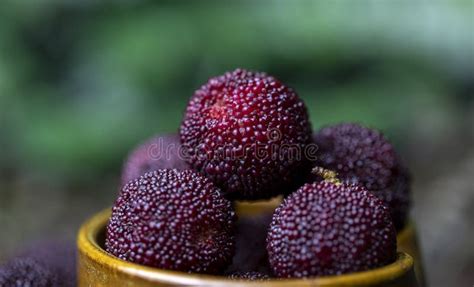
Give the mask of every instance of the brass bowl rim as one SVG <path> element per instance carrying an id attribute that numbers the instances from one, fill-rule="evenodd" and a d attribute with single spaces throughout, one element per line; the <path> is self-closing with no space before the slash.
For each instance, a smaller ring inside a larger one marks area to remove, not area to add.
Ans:
<path id="1" fill-rule="evenodd" d="M 99 232 L 103 230 L 109 219 L 112 210 L 108 208 L 96 214 L 87 220 L 80 228 L 77 238 L 77 247 L 80 254 L 88 257 L 92 260 L 101 265 L 105 265 L 110 269 L 119 272 L 151 282 L 173 284 L 189 286 L 224 286 L 337 286 L 374 285 L 391 281 L 402 276 L 406 273 L 413 269 L 414 262 L 412 257 L 406 253 L 402 252 L 398 252 L 397 260 L 391 264 L 378 268 L 366 271 L 351 273 L 342 275 L 317 277 L 301 279 L 272 279 L 264 281 L 246 281 L 230 280 L 222 276 L 202 274 L 194 274 L 155 268 L 141 265 L 120 259 L 106 252 L 98 243 L 96 239 Z"/>

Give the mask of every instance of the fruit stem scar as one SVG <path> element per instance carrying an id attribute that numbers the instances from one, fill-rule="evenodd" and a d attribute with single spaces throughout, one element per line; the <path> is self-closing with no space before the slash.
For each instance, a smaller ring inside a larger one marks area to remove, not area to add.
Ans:
<path id="1" fill-rule="evenodd" d="M 342 184 L 340 180 L 337 177 L 338 174 L 334 171 L 317 166 L 312 169 L 312 173 L 320 176 L 324 178 L 325 181 L 338 185 Z"/>

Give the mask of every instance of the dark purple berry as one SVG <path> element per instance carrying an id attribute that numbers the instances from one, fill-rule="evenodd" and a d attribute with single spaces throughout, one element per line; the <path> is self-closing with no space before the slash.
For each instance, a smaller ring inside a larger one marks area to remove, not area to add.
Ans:
<path id="1" fill-rule="evenodd" d="M 406 220 L 409 202 L 410 179 L 406 170 L 402 165 L 394 148 L 381 132 L 353 123 L 344 123 L 324 128 L 314 135 L 314 141 L 319 148 L 319 155 L 316 165 L 335 171 L 341 180 L 361 184 L 380 198 L 390 207 L 391 213 L 397 229 L 401 228 Z"/>
<path id="2" fill-rule="evenodd" d="M 303 102 L 294 91 L 283 84 L 275 78 L 262 73 L 239 69 L 211 79 L 196 92 L 189 102 L 180 130 L 181 142 L 187 148 L 189 156 L 188 161 L 197 170 L 209 178 L 218 186 L 222 188 L 229 199 L 259 199 L 268 198 L 286 192 L 294 186 L 295 180 L 305 166 L 304 150 L 311 141 L 311 129 L 306 108 Z"/>
<path id="3" fill-rule="evenodd" d="M 409 212 L 410 208 L 411 180 L 411 178 L 407 170 L 401 166 L 400 171 L 393 184 L 386 188 L 372 192 L 385 202 L 389 208 L 391 215 L 392 219 L 397 230 L 401 230 L 405 226 Z"/>
<path id="4" fill-rule="evenodd" d="M 38 261 L 31 258 L 15 258 L 4 265 L 0 267 L 0 286 L 5 287 L 48 287 L 67 286 L 61 282 L 60 282 L 54 270 Z"/>
<path id="5" fill-rule="evenodd" d="M 176 134 L 171 134 L 167 135 L 158 135 L 146 141 L 134 149 L 129 155 L 123 166 L 122 175 L 122 185 L 124 185 L 130 181 L 139 177 L 145 173 L 148 172 L 160 169 L 173 169 L 184 170 L 189 168 L 183 157 L 184 155 L 180 154 L 180 150 L 181 146 L 179 136 Z"/>
<path id="6" fill-rule="evenodd" d="M 318 183 L 306 184 L 285 199 L 281 205 L 275 211 L 267 239 L 267 247 L 270 264 L 274 274 L 278 277 L 308 277 L 341 274 L 366 270 L 379 267 L 393 262 L 396 257 L 396 233 L 387 208 L 379 199 L 360 185 L 322 181 Z"/>
<path id="7" fill-rule="evenodd" d="M 388 187 L 393 183 L 396 170 L 398 166 L 398 159 L 393 147 L 383 136 L 379 131 L 367 128 L 357 124 L 348 124 L 344 123 L 324 128 L 314 135 L 314 139 L 319 148 L 319 155 L 318 162 L 323 167 L 337 172 L 339 178 L 344 180 L 363 183 L 365 187 L 371 190 L 376 190 Z"/>
<path id="8" fill-rule="evenodd" d="M 237 272 L 230 275 L 229 278 L 233 280 L 248 280 L 252 281 L 259 280 L 268 280 L 269 278 L 268 276 L 262 273 L 254 271 L 249 271 L 247 272 Z"/>
<path id="9" fill-rule="evenodd" d="M 38 241 L 17 253 L 16 258 L 29 258 L 38 262 L 43 266 L 47 267 L 50 270 L 55 273 L 58 279 L 63 284 L 60 286 L 76 286 L 76 247 L 74 241 L 57 239 L 51 240 Z"/>
<path id="10" fill-rule="evenodd" d="M 112 210 L 112 214 L 107 227 L 106 240 L 106 248 L 108 252 L 122 259 L 144 265 L 160 268 L 187 272 L 210 273 L 217 273 L 225 269 L 232 259 L 234 251 L 234 233 L 235 215 L 230 201 L 225 199 L 211 181 L 195 172 L 190 170 L 179 171 L 175 170 L 159 170 L 147 173 L 124 186 Z"/>
<path id="11" fill-rule="evenodd" d="M 272 213 L 264 213 L 260 215 L 245 215 L 239 216 L 236 226 L 236 245 L 235 254 L 232 261 L 232 264 L 226 269 L 225 274 L 241 273 L 251 271 L 257 271 L 266 274 L 271 274 L 270 270 L 266 248 L 266 238 L 268 230 L 272 217 Z"/>

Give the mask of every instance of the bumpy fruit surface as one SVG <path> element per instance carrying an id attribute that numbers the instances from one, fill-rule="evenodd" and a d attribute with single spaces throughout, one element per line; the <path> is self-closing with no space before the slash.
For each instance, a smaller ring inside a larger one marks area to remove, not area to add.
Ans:
<path id="1" fill-rule="evenodd" d="M 230 201 L 225 199 L 211 181 L 191 170 L 180 171 L 175 170 L 159 170 L 148 173 L 124 186 L 113 208 L 111 217 L 107 226 L 106 239 L 106 248 L 108 252 L 122 259 L 144 265 L 160 268 L 187 272 L 210 273 L 217 273 L 223 270 L 231 262 L 234 251 L 234 233 L 235 215 Z"/>
<path id="2" fill-rule="evenodd" d="M 366 270 L 379 267 L 393 262 L 396 257 L 396 233 L 387 208 L 382 201 L 359 185 L 343 183 L 339 184 L 323 181 L 318 183 L 306 184 L 285 199 L 283 203 L 275 211 L 267 239 L 267 247 L 270 264 L 275 275 L 279 277 L 306 277 L 341 274 Z"/>
<path id="3" fill-rule="evenodd" d="M 63 286 L 68 286 L 67 283 L 60 282 L 54 271 L 40 262 L 30 258 L 17 258 L 12 260 L 5 265 L 0 267 L 0 286 L 5 287 L 20 287 L 29 286 L 40 287 Z"/>
<path id="4" fill-rule="evenodd" d="M 295 92 L 273 77 L 260 73 L 239 69 L 211 79 L 195 92 L 187 107 L 180 131 L 181 142 L 188 150 L 189 162 L 195 169 L 204 174 L 224 190 L 227 199 L 262 199 L 286 192 L 293 187 L 298 174 L 304 173 L 305 164 L 304 149 L 311 141 L 311 129 L 305 105 Z"/>
<path id="5" fill-rule="evenodd" d="M 61 282 L 61 287 L 77 286 L 76 279 L 76 245 L 73 240 L 57 239 L 50 239 L 36 242 L 17 253 L 15 259 L 12 260 L 20 259 L 25 260 L 32 260 L 37 262 L 44 268 L 46 268 L 56 275 L 57 279 Z"/>
<path id="6" fill-rule="evenodd" d="M 173 169 L 184 170 L 190 168 L 179 153 L 181 146 L 179 136 L 176 134 L 169 134 L 167 135 L 158 135 L 146 141 L 134 149 L 129 155 L 123 166 L 122 173 L 122 185 L 124 185 L 130 181 L 139 177 L 145 173 L 148 172 L 160 169 Z"/>
<path id="7" fill-rule="evenodd" d="M 378 197 L 384 201 L 389 208 L 391 215 L 393 221 L 397 231 L 401 230 L 405 227 L 409 213 L 411 200 L 410 201 L 411 187 L 411 177 L 405 167 L 401 167 L 399 174 L 396 176 L 395 180 L 389 187 L 379 190 L 371 191 Z"/>
<path id="8" fill-rule="evenodd" d="M 316 165 L 335 171 L 341 180 L 361 184 L 380 198 L 389 206 L 394 221 L 398 230 L 402 228 L 406 220 L 410 201 L 410 177 L 407 170 L 402 164 L 391 143 L 385 138 L 381 132 L 353 123 L 343 123 L 324 128 L 314 135 L 314 141 L 319 148 L 319 154 Z"/>

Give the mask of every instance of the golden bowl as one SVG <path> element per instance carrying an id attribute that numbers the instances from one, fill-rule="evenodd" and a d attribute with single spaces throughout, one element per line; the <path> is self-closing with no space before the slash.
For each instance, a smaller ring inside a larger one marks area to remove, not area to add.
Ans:
<path id="1" fill-rule="evenodd" d="M 426 284 L 423 266 L 422 262 L 422 258 L 419 246 L 415 225 L 411 220 L 406 225 L 402 230 L 398 232 L 397 237 L 397 248 L 399 252 L 404 252 L 410 255 L 414 259 L 415 271 L 416 276 L 420 286 L 425 286 Z"/>
<path id="2" fill-rule="evenodd" d="M 392 264 L 368 271 L 359 272 L 337 276 L 329 276 L 305 279 L 274 279 L 266 281 L 242 281 L 230 280 L 225 277 L 199 274 L 191 274 L 148 267 L 125 261 L 107 253 L 103 248 L 105 239 L 105 227 L 110 216 L 110 209 L 105 209 L 84 223 L 79 232 L 77 241 L 78 249 L 78 287 L 92 286 L 96 287 L 135 286 L 140 287 L 163 286 L 276 286 L 389 286 L 407 287 L 419 286 L 414 271 L 414 261 L 411 255 L 404 252 L 399 252 L 397 260 Z M 241 203 L 236 206 L 237 213 L 242 217 L 258 214 L 263 210 L 271 212 L 279 200 L 275 199 L 266 203 Z M 411 241 L 403 236 L 403 239 L 407 242 Z"/>

